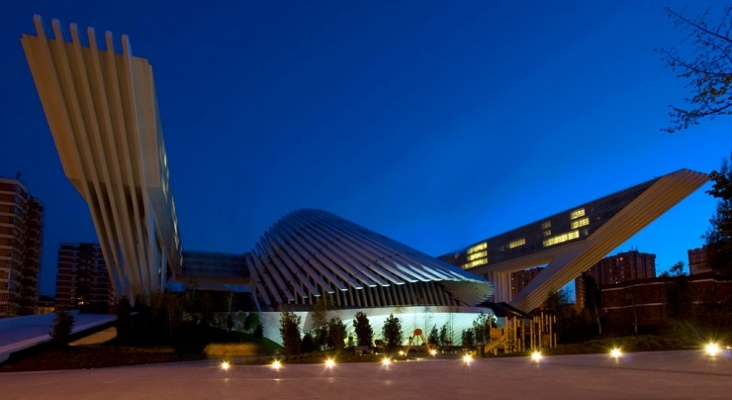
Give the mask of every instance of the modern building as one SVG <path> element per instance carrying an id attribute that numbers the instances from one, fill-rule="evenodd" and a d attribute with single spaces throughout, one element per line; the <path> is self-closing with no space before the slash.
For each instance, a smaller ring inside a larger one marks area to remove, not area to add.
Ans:
<path id="1" fill-rule="evenodd" d="M 319 297 L 330 297 L 344 319 L 357 310 L 370 309 L 369 314 L 383 318 L 393 313 L 412 320 L 412 325 L 423 329 L 450 320 L 450 326 L 468 326 L 477 313 L 491 311 L 477 306 L 495 291 L 487 278 L 497 282 L 496 302 L 511 300 L 510 273 L 546 264 L 546 268 L 514 297 L 513 302 L 526 311 L 539 303 L 552 291 L 564 285 L 707 181 L 707 175 L 681 170 L 477 243 L 442 258 L 443 262 L 325 211 L 299 210 L 286 215 L 265 232 L 253 250 L 244 255 L 249 276 L 243 278 L 264 318 L 277 318 L 281 309 L 299 310 L 307 315 Z M 122 37 L 121 52 L 115 51 L 111 33 L 107 32 L 105 43 L 98 43 L 93 29 L 88 29 L 88 38 L 81 39 L 76 25 L 71 25 L 67 41 L 57 20 L 48 35 L 39 16 L 35 17 L 37 36 L 25 35 L 21 39 L 66 175 L 88 204 L 117 296 L 148 295 L 172 282 L 184 287 L 192 273 L 216 272 L 218 263 L 187 263 L 182 255 L 151 69 L 148 60 L 132 56 L 127 36 Z M 207 258 L 191 255 L 193 261 Z M 278 338 L 276 331 L 267 336 Z"/>
<path id="2" fill-rule="evenodd" d="M 35 313 L 35 308 L 39 295 L 39 275 L 41 264 L 41 254 L 43 238 L 43 224 L 44 208 L 39 200 L 30 195 L 24 184 L 18 180 L 0 177 L 0 318 L 17 315 L 30 315 Z"/>
<path id="3" fill-rule="evenodd" d="M 439 257 L 443 260 L 491 280 L 496 288 L 495 302 L 509 302 L 513 306 L 525 311 L 535 308 L 552 293 L 569 283 L 635 234 L 708 181 L 709 177 L 705 174 L 682 169 L 547 217 L 502 234 L 479 241 L 459 250 Z M 542 265 L 547 267 L 514 297 L 511 293 L 511 273 Z"/>
<path id="4" fill-rule="evenodd" d="M 121 52 L 116 52 L 112 34 L 108 31 L 104 40 L 98 41 L 93 29 L 89 29 L 83 41 L 76 25 L 71 24 L 68 42 L 57 19 L 52 22 L 52 29 L 47 32 L 40 17 L 35 15 L 36 36 L 24 34 L 21 40 L 66 176 L 87 202 L 114 290 L 118 296 L 126 296 L 133 301 L 139 295 L 147 297 L 152 293 L 163 290 L 168 279 L 181 273 L 181 249 L 174 201 L 171 189 L 151 65 L 146 59 L 132 56 L 128 37 L 122 35 Z"/>
<path id="5" fill-rule="evenodd" d="M 55 308 L 59 310 L 67 310 L 77 308 L 92 310 L 101 313 L 105 313 L 116 304 L 116 296 L 114 292 L 101 248 L 98 244 L 83 243 L 79 244 L 61 244 L 58 253 L 58 270 L 56 282 L 56 289 Z"/>
<path id="6" fill-rule="evenodd" d="M 642 253 L 636 250 L 632 250 L 604 258 L 585 272 L 592 277 L 597 284 L 599 288 L 609 285 L 630 281 L 654 278 L 656 277 L 655 262 L 656 254 Z M 584 304 L 586 288 L 582 276 L 575 278 L 575 286 L 576 304 L 579 310 L 584 308 Z"/>
<path id="7" fill-rule="evenodd" d="M 693 275 L 706 273 L 712 271 L 709 261 L 710 247 L 705 245 L 700 248 L 692 249 L 688 249 L 688 263 L 690 274 Z"/>

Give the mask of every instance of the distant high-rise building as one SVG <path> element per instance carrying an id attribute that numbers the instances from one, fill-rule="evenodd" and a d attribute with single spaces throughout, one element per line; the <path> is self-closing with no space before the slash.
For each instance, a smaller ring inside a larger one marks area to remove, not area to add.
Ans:
<path id="1" fill-rule="evenodd" d="M 43 237 L 43 206 L 39 200 L 29 195 L 28 190 L 19 180 L 0 177 L 0 318 L 17 315 L 30 315 L 34 313 L 39 294 L 39 274 L 41 263 L 41 253 Z"/>
<path id="2" fill-rule="evenodd" d="M 522 289 L 544 269 L 544 267 L 539 267 L 511 273 L 511 294 L 512 298 L 516 296 Z"/>
<path id="3" fill-rule="evenodd" d="M 636 250 L 633 250 L 604 258 L 585 272 L 593 278 L 599 286 L 614 284 L 641 279 L 656 278 L 655 263 L 656 254 L 642 253 Z M 585 291 L 584 279 L 581 276 L 575 279 L 576 306 L 580 309 L 584 307 Z"/>
<path id="4" fill-rule="evenodd" d="M 102 251 L 98 244 L 80 243 L 82 244 L 61 244 L 58 253 L 58 271 L 56 287 L 56 310 L 66 310 L 74 308 L 84 308 L 100 312 L 105 312 L 114 304 L 116 299 Z"/>
<path id="5" fill-rule="evenodd" d="M 689 270 L 691 275 L 699 274 L 709 272 L 711 272 L 711 268 L 709 262 L 709 247 L 705 244 L 702 248 L 690 249 L 688 251 L 688 262 Z"/>

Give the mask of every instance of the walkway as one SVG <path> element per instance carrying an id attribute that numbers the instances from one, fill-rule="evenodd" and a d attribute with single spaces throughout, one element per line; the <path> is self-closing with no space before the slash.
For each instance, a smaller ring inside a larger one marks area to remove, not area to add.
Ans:
<path id="1" fill-rule="evenodd" d="M 353 399 L 463 399 L 467 398 L 532 399 L 729 399 L 732 388 L 732 353 L 711 359 L 698 351 L 632 353 L 617 362 L 605 355 L 549 356 L 537 365 L 525 357 L 480 359 L 466 366 L 461 360 L 435 360 L 400 362 L 385 367 L 378 363 L 357 363 L 337 365 L 330 371 L 321 364 L 286 365 L 278 372 L 267 366 L 234 366 L 226 373 L 215 362 L 198 362 L 103 369 L 17 373 L 0 373 L 0 385 L 3 399 L 139 399 L 143 398 L 158 399 L 320 399 L 344 398 Z"/>

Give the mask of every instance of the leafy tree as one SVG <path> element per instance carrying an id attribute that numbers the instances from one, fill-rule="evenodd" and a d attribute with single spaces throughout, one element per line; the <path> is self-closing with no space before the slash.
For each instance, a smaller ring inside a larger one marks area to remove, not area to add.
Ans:
<path id="1" fill-rule="evenodd" d="M 366 346 L 371 347 L 373 340 L 373 330 L 365 313 L 360 311 L 356 313 L 353 322 L 353 324 L 357 338 L 357 346 Z"/>
<path id="2" fill-rule="evenodd" d="M 727 159 L 724 159 L 719 171 L 714 171 L 709 175 L 713 183 L 712 189 L 706 192 L 718 200 L 716 211 L 710 220 L 710 227 L 704 237 L 709 247 L 709 256 L 710 268 L 717 273 L 723 275 L 732 275 L 732 169 Z"/>
<path id="3" fill-rule="evenodd" d="M 300 354 L 302 343 L 300 327 L 301 318 L 292 312 L 288 311 L 284 311 L 281 313 L 280 324 L 280 332 L 284 346 L 286 356 L 295 356 Z"/>
<path id="4" fill-rule="evenodd" d="M 56 312 L 56 316 L 54 324 L 52 330 L 50 334 L 52 343 L 57 345 L 61 345 L 65 344 L 73 328 L 75 321 L 74 316 L 70 312 L 63 310 Z"/>
<path id="5" fill-rule="evenodd" d="M 448 330 L 447 323 L 446 323 L 440 328 L 439 335 L 439 342 L 440 346 L 444 347 L 448 345 L 448 336 L 447 332 Z"/>
<path id="6" fill-rule="evenodd" d="M 473 321 L 473 325 L 474 335 L 476 343 L 481 344 L 486 344 L 490 340 L 491 318 L 489 318 L 487 314 L 481 312 L 477 318 Z"/>
<path id="7" fill-rule="evenodd" d="M 392 313 L 387 319 L 386 319 L 382 329 L 382 332 L 387 350 L 392 351 L 400 346 L 402 342 L 402 333 L 401 324 L 398 318 L 394 317 Z"/>
<path id="8" fill-rule="evenodd" d="M 332 299 L 328 296 L 320 296 L 317 300 L 311 315 L 312 321 L 312 327 L 315 343 L 319 346 L 323 346 L 327 344 L 329 335 L 328 330 L 328 314 L 332 307 Z"/>
<path id="9" fill-rule="evenodd" d="M 732 114 L 732 107 L 732 41 L 730 34 L 732 27 L 732 6 L 726 6 L 717 18 L 710 16 L 708 10 L 694 17 L 689 17 L 668 7 L 664 10 L 674 22 L 675 28 L 687 35 L 684 41 L 694 49 L 691 53 L 682 55 L 673 47 L 656 49 L 661 55 L 662 60 L 687 83 L 691 96 L 684 99 L 687 107 L 670 106 L 671 125 L 663 130 L 670 133 L 696 125 L 704 118 L 713 119 L 717 116 Z"/>
<path id="10" fill-rule="evenodd" d="M 244 331 L 248 333 L 252 333 L 257 327 L 261 325 L 260 320 L 260 315 L 256 312 L 249 312 L 245 318 L 243 322 L 243 327 Z"/>
<path id="11" fill-rule="evenodd" d="M 307 353 L 317 351 L 318 347 L 312 334 L 308 332 L 303 337 L 301 344 L 301 349 L 302 353 Z"/>
<path id="12" fill-rule="evenodd" d="M 432 346 L 438 346 L 440 343 L 439 333 L 437 328 L 434 324 L 433 327 L 430 332 L 428 336 L 428 343 Z"/>
<path id="13" fill-rule="evenodd" d="M 473 329 L 462 330 L 462 344 L 464 348 L 471 348 L 475 346 L 475 339 Z"/>
<path id="14" fill-rule="evenodd" d="M 257 324 L 252 334 L 255 340 L 256 339 L 262 339 L 263 337 L 263 326 L 260 322 L 259 324 Z"/>
<path id="15" fill-rule="evenodd" d="M 343 350 L 344 346 L 344 341 L 346 333 L 346 326 L 339 317 L 332 317 L 328 323 L 328 345 L 332 348 L 337 351 Z"/>

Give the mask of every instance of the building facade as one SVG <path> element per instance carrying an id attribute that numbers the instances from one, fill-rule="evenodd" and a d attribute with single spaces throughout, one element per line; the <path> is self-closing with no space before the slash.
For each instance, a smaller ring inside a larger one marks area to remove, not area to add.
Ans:
<path id="1" fill-rule="evenodd" d="M 688 263 L 690 274 L 693 275 L 706 273 L 712 271 L 709 263 L 710 247 L 706 245 L 702 246 L 704 247 L 693 249 L 689 249 L 687 253 L 688 253 Z"/>
<path id="2" fill-rule="evenodd" d="M 146 298 L 164 289 L 168 280 L 181 273 L 181 248 L 174 199 L 170 184 L 167 159 L 154 84 L 152 67 L 147 59 L 132 56 L 127 36 L 122 36 L 120 52 L 116 52 L 112 33 L 107 31 L 106 40 L 98 41 L 93 29 L 87 30 L 85 39 L 75 24 L 69 25 L 70 34 L 65 34 L 59 20 L 52 20 L 52 29 L 46 30 L 40 16 L 35 15 L 36 35 L 23 34 L 21 40 L 48 123 L 66 176 L 87 203 L 116 295 L 128 297 L 132 301 L 140 296 Z"/>
<path id="3" fill-rule="evenodd" d="M 28 190 L 19 180 L 0 177 L 0 318 L 9 316 L 34 314 L 36 303 L 39 297 L 39 276 L 41 265 L 41 254 L 43 238 L 43 224 L 44 208 L 41 202 L 29 194 Z"/>
<path id="4" fill-rule="evenodd" d="M 655 262 L 656 254 L 642 253 L 636 250 L 632 250 L 604 258 L 585 272 L 594 279 L 599 288 L 614 284 L 630 281 L 655 278 L 656 276 Z M 583 277 L 580 276 L 575 279 L 575 286 L 576 306 L 581 310 L 585 305 L 585 297 L 586 289 Z"/>
<path id="5" fill-rule="evenodd" d="M 573 280 L 631 237 L 708 181 L 708 175 L 690 170 L 682 169 L 569 209 L 504 233 L 474 243 L 464 248 L 438 257 L 442 260 L 468 270 L 493 282 L 495 286 L 494 302 L 505 302 L 524 311 L 529 311 L 538 306 L 550 295 Z M 545 266 L 544 270 L 533 279 L 516 295 L 511 292 L 511 274 L 539 266 Z"/>
<path id="6" fill-rule="evenodd" d="M 82 243 L 80 244 L 61 244 L 58 253 L 58 270 L 56 284 L 56 291 L 55 306 L 57 310 L 66 310 L 78 308 L 85 309 L 101 313 L 105 313 L 115 304 L 116 298 L 101 248 L 98 244 Z"/>

